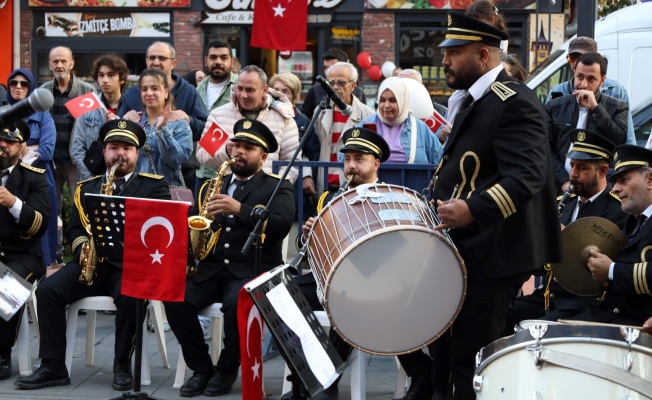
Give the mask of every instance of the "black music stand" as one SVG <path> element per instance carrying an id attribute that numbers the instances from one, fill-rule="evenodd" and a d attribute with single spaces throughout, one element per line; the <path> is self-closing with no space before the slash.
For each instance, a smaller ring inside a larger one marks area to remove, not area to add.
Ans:
<path id="1" fill-rule="evenodd" d="M 85 199 L 89 214 L 89 220 L 95 244 L 97 256 L 113 259 L 122 259 L 124 251 L 125 201 L 127 197 L 92 194 L 85 194 Z M 133 376 L 133 392 L 125 392 L 120 396 L 109 400 L 162 400 L 155 397 L 150 396 L 145 392 L 141 392 L 142 339 L 143 331 L 143 309 L 145 305 L 145 299 L 138 299 L 136 314 L 137 321 L 136 332 L 136 343 Z"/>
<path id="2" fill-rule="evenodd" d="M 287 289 L 291 298 L 290 307 L 297 307 L 318 341 L 323 348 L 333 364 L 337 377 L 341 374 L 348 364 L 345 364 L 337 353 L 324 330 L 315 316 L 298 286 L 293 279 L 293 275 L 286 270 L 290 266 L 286 264 L 263 274 L 245 285 L 246 289 L 252 297 L 256 306 L 263 316 L 272 334 L 279 345 L 281 354 L 292 372 L 293 378 L 293 399 L 301 398 L 297 392 L 298 387 L 296 377 L 300 378 L 308 392 L 313 396 L 325 388 L 310 368 L 300 338 L 288 326 L 281 317 L 284 311 L 275 309 L 268 296 L 271 290 Z"/>

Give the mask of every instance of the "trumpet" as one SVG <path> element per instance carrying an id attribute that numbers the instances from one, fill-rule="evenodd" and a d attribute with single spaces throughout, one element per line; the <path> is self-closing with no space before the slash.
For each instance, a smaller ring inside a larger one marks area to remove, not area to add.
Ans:
<path id="1" fill-rule="evenodd" d="M 210 226 L 215 217 L 209 213 L 206 206 L 211 196 L 220 192 L 223 184 L 223 179 L 229 166 L 238 160 L 234 157 L 222 163 L 217 171 L 216 176 L 210 180 L 203 201 L 198 204 L 200 213 L 196 216 L 188 217 L 188 224 L 190 231 L 190 238 L 193 257 L 198 260 L 204 260 L 214 247 L 218 239 L 221 232 L 221 227 L 216 231 L 212 231 Z M 193 266 L 188 269 L 187 274 L 192 277 L 197 271 L 197 267 Z"/>

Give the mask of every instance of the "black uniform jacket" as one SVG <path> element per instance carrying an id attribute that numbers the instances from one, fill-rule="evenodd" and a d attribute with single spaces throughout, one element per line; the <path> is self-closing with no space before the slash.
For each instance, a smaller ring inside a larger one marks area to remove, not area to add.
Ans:
<path id="1" fill-rule="evenodd" d="M 252 209 L 258 205 L 263 206 L 267 205 L 272 193 L 279 182 L 279 177 L 259 171 L 243 186 L 240 193 L 233 197 L 242 203 L 239 217 L 223 215 L 216 216 L 212 225 L 215 231 L 219 225 L 223 227 L 214 251 L 198 264 L 198 273 L 191 278 L 198 283 L 213 276 L 223 268 L 227 268 L 233 275 L 239 278 L 255 277 L 255 245 L 251 246 L 246 256 L 240 253 L 257 221 L 251 216 Z M 264 232 L 265 236 L 262 247 L 262 258 L 260 274 L 282 264 L 282 242 L 291 229 L 295 213 L 294 191 L 290 182 L 285 180 L 279 190 L 277 196 L 270 208 L 268 221 Z M 232 175 L 227 175 L 224 179 L 220 193 L 227 194 Z M 200 191 L 198 198 L 204 200 L 205 184 Z"/>
<path id="2" fill-rule="evenodd" d="M 546 132 L 544 110 L 534 93 L 526 86 L 508 77 L 503 69 L 485 95 L 457 114 L 451 133 L 445 146 L 441 163 L 436 173 L 438 177 L 433 197 L 443 200 L 449 199 L 458 185 L 455 198 L 465 200 L 474 218 L 472 223 L 464 227 L 451 229 L 449 233 L 466 264 L 469 279 L 481 279 L 487 277 L 503 277 L 532 271 L 545 263 L 561 261 L 561 239 L 550 155 Z"/>
<path id="3" fill-rule="evenodd" d="M 101 188 L 101 184 L 106 181 L 105 175 L 100 175 L 81 182 L 79 183 L 75 197 L 79 195 L 80 203 L 83 209 L 82 211 L 76 206 L 72 207 L 68 233 L 68 240 L 71 246 L 76 261 L 79 259 L 82 244 L 88 241 L 89 236 L 80 219 L 80 212 L 88 214 L 85 198 L 85 193 L 100 194 Z M 113 192 L 114 196 L 132 197 L 165 200 L 170 200 L 171 198 L 167 182 L 162 178 L 164 176 L 141 173 L 140 174 L 134 173 L 124 185 L 120 192 Z M 119 268 L 122 268 L 122 259 L 116 260 L 108 259 L 103 261 Z"/>
<path id="4" fill-rule="evenodd" d="M 6 182 L 5 188 L 23 202 L 20 216 L 18 221 L 12 216 L 7 207 L 0 207 L 0 223 L 2 227 L 0 231 L 0 260 L 15 260 L 31 271 L 39 278 L 45 274 L 45 267 L 42 256 L 40 238 L 46 231 L 51 210 L 47 181 L 43 170 L 19 163 L 13 169 Z"/>

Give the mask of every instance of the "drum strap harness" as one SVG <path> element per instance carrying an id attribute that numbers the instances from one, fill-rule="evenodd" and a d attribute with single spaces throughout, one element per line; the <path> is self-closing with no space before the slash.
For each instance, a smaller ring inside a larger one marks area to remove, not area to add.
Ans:
<path id="1" fill-rule="evenodd" d="M 550 294 L 551 296 L 550 287 L 551 283 L 554 279 L 554 275 L 552 269 L 552 264 L 549 263 L 544 266 L 544 270 L 546 271 L 547 278 L 547 282 L 546 287 L 544 293 L 544 304 L 545 312 L 547 315 L 550 311 Z M 607 293 L 606 289 L 600 298 L 599 303 L 603 302 Z"/>

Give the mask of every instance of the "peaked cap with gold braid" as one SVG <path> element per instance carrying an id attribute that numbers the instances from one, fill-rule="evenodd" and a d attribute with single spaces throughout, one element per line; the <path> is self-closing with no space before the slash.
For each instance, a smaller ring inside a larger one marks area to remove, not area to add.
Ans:
<path id="1" fill-rule="evenodd" d="M 389 146 L 382 136 L 371 129 L 360 127 L 356 127 L 347 130 L 343 134 L 343 145 L 339 151 L 343 153 L 349 150 L 359 151 L 365 153 L 372 154 L 382 162 L 384 162 L 389 158 L 390 152 Z"/>
<path id="2" fill-rule="evenodd" d="M 109 121 L 102 125 L 99 132 L 99 138 L 104 143 L 111 141 L 120 141 L 132 144 L 139 148 L 140 148 L 145 144 L 146 138 L 146 134 L 142 127 L 141 127 L 136 123 L 131 121 L 120 119 Z"/>
<path id="3" fill-rule="evenodd" d="M 575 129 L 570 132 L 570 137 L 572 145 L 568 154 L 567 155 L 568 158 L 579 160 L 595 160 L 604 159 L 609 162 L 611 162 L 615 144 L 600 134 L 584 129 Z"/>
<path id="4" fill-rule="evenodd" d="M 614 151 L 615 171 L 608 179 L 610 182 L 614 183 L 619 175 L 624 172 L 631 169 L 643 167 L 652 167 L 652 151 L 645 148 L 634 145 L 620 145 L 615 147 Z"/>
<path id="5" fill-rule="evenodd" d="M 437 47 L 446 47 L 459 46 L 471 43 L 483 43 L 495 47 L 500 47 L 501 41 L 509 39 L 509 35 L 501 30 L 472 17 L 466 15 L 457 11 L 448 11 L 448 27 L 445 34 L 445 38 Z"/>
<path id="6" fill-rule="evenodd" d="M 245 141 L 261 147 L 267 153 L 273 153 L 277 151 L 278 147 L 278 142 L 271 130 L 263 123 L 254 119 L 240 119 L 234 125 L 234 135 L 230 140 L 234 142 L 241 141 Z"/>

